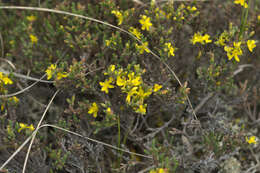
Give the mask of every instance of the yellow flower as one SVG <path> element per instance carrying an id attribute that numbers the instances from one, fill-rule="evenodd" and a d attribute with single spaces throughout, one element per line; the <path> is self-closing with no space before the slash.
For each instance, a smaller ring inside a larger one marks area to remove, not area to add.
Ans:
<path id="1" fill-rule="evenodd" d="M 233 45 L 234 47 L 225 46 L 224 49 L 227 53 L 228 59 L 230 60 L 234 57 L 237 62 L 241 61 L 240 60 L 238 56 L 241 55 L 242 55 L 242 52 L 243 54 L 241 47 L 240 49 L 241 42 L 234 42 Z"/>
<path id="2" fill-rule="evenodd" d="M 29 36 L 31 41 L 33 44 L 38 42 L 38 39 L 35 35 L 31 34 Z"/>
<path id="3" fill-rule="evenodd" d="M 110 45 L 112 41 L 113 40 L 105 40 L 106 46 L 110 46 Z"/>
<path id="4" fill-rule="evenodd" d="M 239 4 L 245 8 L 248 8 L 248 6 L 246 2 L 245 1 L 247 0 L 235 0 L 234 2 L 235 4 Z"/>
<path id="5" fill-rule="evenodd" d="M 109 68 L 110 71 L 113 72 L 114 72 L 115 68 L 115 65 L 110 65 Z"/>
<path id="6" fill-rule="evenodd" d="M 195 33 L 191 41 L 193 45 L 197 43 L 197 42 L 203 44 L 203 45 L 209 43 L 210 43 L 213 41 L 209 39 L 211 37 L 207 34 L 206 33 L 203 37 L 199 32 L 197 33 Z"/>
<path id="7" fill-rule="evenodd" d="M 191 11 L 196 11 L 197 9 L 194 5 L 191 9 Z"/>
<path id="8" fill-rule="evenodd" d="M 152 93 L 152 89 L 148 89 L 147 93 L 146 91 L 145 93 L 144 90 L 140 87 L 138 92 L 138 96 L 142 98 L 145 98 L 151 95 Z"/>
<path id="9" fill-rule="evenodd" d="M 33 125 L 31 124 L 29 127 L 28 125 L 23 123 L 19 123 L 20 128 L 18 130 L 19 134 L 22 130 L 26 129 L 30 129 L 28 130 L 33 131 L 35 129 Z"/>
<path id="10" fill-rule="evenodd" d="M 62 30 L 64 30 L 64 27 L 65 26 L 61 25 L 58 27 Z"/>
<path id="11" fill-rule="evenodd" d="M 115 70 L 115 65 L 110 65 L 108 69 L 109 72 L 114 72 Z M 109 73 L 108 72 L 104 72 L 104 75 L 108 75 Z"/>
<path id="12" fill-rule="evenodd" d="M 142 34 L 138 31 L 138 29 L 132 27 L 131 26 L 129 30 L 134 36 L 135 34 L 135 38 L 136 37 L 139 39 L 141 39 Z"/>
<path id="13" fill-rule="evenodd" d="M 213 41 L 208 39 L 211 37 L 207 34 L 203 35 L 205 36 L 202 36 L 203 41 L 205 41 L 205 43 L 211 43 Z"/>
<path id="14" fill-rule="evenodd" d="M 139 21 L 142 26 L 143 27 L 140 29 L 145 30 L 149 31 L 149 30 L 152 25 L 151 21 L 150 23 L 150 18 L 145 15 L 142 15 L 142 17 Z"/>
<path id="15" fill-rule="evenodd" d="M 126 102 L 129 103 L 131 102 L 131 97 L 135 94 L 137 94 L 137 90 L 136 92 L 137 88 L 138 87 L 134 87 L 127 93 Z"/>
<path id="16" fill-rule="evenodd" d="M 36 17 L 32 15 L 31 16 L 27 16 L 26 19 L 31 22 L 34 22 L 36 19 Z"/>
<path id="17" fill-rule="evenodd" d="M 240 48 L 241 42 L 234 42 L 233 45 L 234 45 L 234 49 L 233 52 L 234 56 L 238 55 L 242 55 L 242 49 Z"/>
<path id="18" fill-rule="evenodd" d="M 223 32 L 219 37 L 217 41 L 214 43 L 221 46 L 225 46 L 227 44 L 224 42 L 229 41 L 229 39 L 226 33 L 227 32 Z"/>
<path id="19" fill-rule="evenodd" d="M 142 104 L 144 101 L 144 99 L 152 94 L 152 89 L 150 89 L 146 92 L 144 92 L 144 91 L 140 86 L 137 94 L 139 98 L 139 102 Z"/>
<path id="20" fill-rule="evenodd" d="M 257 142 L 257 141 L 255 136 L 251 136 L 248 140 L 248 137 L 246 137 L 246 142 L 250 144 L 256 144 Z"/>
<path id="21" fill-rule="evenodd" d="M 202 43 L 203 41 L 203 40 L 200 33 L 195 33 L 191 41 L 192 41 L 192 43 L 194 46 L 197 42 Z"/>
<path id="22" fill-rule="evenodd" d="M 20 129 L 19 127 L 18 132 L 20 132 L 22 130 L 27 128 L 27 125 L 23 123 L 19 123 Z"/>
<path id="23" fill-rule="evenodd" d="M 121 75 L 117 76 L 117 80 L 116 83 L 119 87 L 120 86 L 124 88 L 126 84 L 127 83 L 125 78 L 120 76 Z"/>
<path id="24" fill-rule="evenodd" d="M 127 79 L 128 84 L 135 86 L 137 86 L 141 84 L 142 83 L 142 79 L 141 76 L 139 76 L 135 77 L 135 73 L 133 72 L 132 72 L 128 74 L 128 81 Z"/>
<path id="25" fill-rule="evenodd" d="M 162 85 L 155 84 L 154 87 L 153 92 L 155 92 L 159 91 L 162 87 Z"/>
<path id="26" fill-rule="evenodd" d="M 142 53 L 143 55 L 144 51 L 148 53 L 150 53 L 150 50 L 146 47 L 148 47 L 148 42 L 145 42 L 141 45 L 136 44 L 137 49 L 138 49 L 141 55 Z"/>
<path id="27" fill-rule="evenodd" d="M 109 91 L 107 90 L 110 88 L 114 88 L 114 86 L 110 84 L 113 82 L 113 78 L 111 77 L 110 76 L 109 80 L 105 80 L 105 82 L 100 82 L 99 84 L 102 86 L 101 91 L 104 91 L 107 95 Z"/>
<path id="28" fill-rule="evenodd" d="M 146 113 L 146 106 L 148 105 L 140 105 L 138 109 L 136 111 L 141 114 L 145 115 Z"/>
<path id="29" fill-rule="evenodd" d="M 131 84 L 134 86 L 139 86 L 142 82 L 142 78 L 139 76 L 135 77 L 131 82 Z"/>
<path id="30" fill-rule="evenodd" d="M 12 80 L 7 77 L 9 76 L 2 74 L 4 73 L 0 72 L 0 84 L 3 83 L 6 85 L 11 84 L 13 84 L 13 81 Z"/>
<path id="31" fill-rule="evenodd" d="M 158 168 L 154 170 L 152 170 L 148 173 L 168 173 L 168 170 L 163 168 Z"/>
<path id="32" fill-rule="evenodd" d="M 113 114 L 113 113 L 110 107 L 109 106 L 106 110 L 107 114 L 109 115 Z"/>
<path id="33" fill-rule="evenodd" d="M 16 41 L 13 40 L 9 41 L 10 46 L 11 45 L 14 45 L 16 43 L 14 42 Z"/>
<path id="34" fill-rule="evenodd" d="M 53 74 L 55 73 L 56 65 L 57 64 L 51 64 L 47 69 L 45 72 L 46 72 L 47 76 L 47 78 L 48 80 L 52 78 Z"/>
<path id="35" fill-rule="evenodd" d="M 228 46 L 225 46 L 224 49 L 227 53 L 228 58 L 230 61 L 233 57 L 232 52 L 233 48 Z"/>
<path id="36" fill-rule="evenodd" d="M 165 43 L 166 49 L 167 52 L 168 50 L 168 57 L 171 56 L 175 56 L 174 52 L 175 50 L 175 48 L 170 44 L 172 43 Z"/>
<path id="37" fill-rule="evenodd" d="M 119 11 L 115 11 L 114 9 L 111 13 L 113 14 L 117 17 L 118 21 L 118 25 L 121 25 L 123 21 L 123 16 L 121 12 Z"/>
<path id="38" fill-rule="evenodd" d="M 3 111 L 5 107 L 5 105 L 3 103 L 1 106 L 1 111 Z"/>
<path id="39" fill-rule="evenodd" d="M 96 118 L 97 116 L 98 111 L 98 107 L 95 101 L 93 104 L 92 102 L 92 104 L 88 111 L 89 114 L 93 114 L 93 117 Z"/>
<path id="40" fill-rule="evenodd" d="M 28 128 L 29 130 L 34 131 L 34 129 L 35 129 L 33 125 L 31 124 Z"/>
<path id="41" fill-rule="evenodd" d="M 253 51 L 253 47 L 254 49 L 256 47 L 255 40 L 248 40 L 247 43 L 248 48 L 251 53 Z"/>
<path id="42" fill-rule="evenodd" d="M 260 15 L 257 16 L 258 21 L 260 21 Z"/>
<path id="43" fill-rule="evenodd" d="M 65 78 L 69 75 L 65 72 L 58 72 L 57 75 L 57 80 L 59 80 L 63 78 Z"/>
<path id="44" fill-rule="evenodd" d="M 168 170 L 167 169 L 159 168 L 158 171 L 158 173 L 168 173 Z"/>
<path id="45" fill-rule="evenodd" d="M 10 96 L 9 100 L 15 102 L 13 103 L 18 103 L 19 101 L 19 99 L 15 96 L 11 97 Z"/>

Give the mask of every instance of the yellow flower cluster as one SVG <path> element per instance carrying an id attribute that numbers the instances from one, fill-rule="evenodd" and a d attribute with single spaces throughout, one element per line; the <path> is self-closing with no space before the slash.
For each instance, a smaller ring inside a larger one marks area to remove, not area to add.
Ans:
<path id="1" fill-rule="evenodd" d="M 135 10 L 135 8 L 130 8 L 132 9 L 128 9 L 124 11 L 123 10 L 119 10 L 115 9 L 117 10 L 112 10 L 111 13 L 112 14 L 117 18 L 118 24 L 119 25 L 121 25 L 124 21 L 124 20 L 128 18 L 129 14 L 133 14 L 133 13 Z"/>
<path id="2" fill-rule="evenodd" d="M 47 69 L 46 71 L 45 71 L 47 75 L 47 79 L 49 80 L 50 79 L 54 76 L 56 75 L 56 79 L 59 80 L 63 78 L 66 78 L 68 76 L 67 72 L 56 72 L 56 68 L 57 68 L 56 64 L 51 64 Z"/>
<path id="3" fill-rule="evenodd" d="M 253 52 L 253 50 L 256 46 L 256 41 L 254 40 L 248 40 L 247 43 L 248 48 L 250 52 Z"/>
<path id="4" fill-rule="evenodd" d="M 123 16 L 121 12 L 119 11 L 113 10 L 111 13 L 115 15 L 118 20 L 118 25 L 121 25 L 123 21 Z"/>
<path id="5" fill-rule="evenodd" d="M 109 91 L 107 90 L 110 88 L 114 88 L 114 86 L 110 84 L 113 82 L 113 78 L 111 76 L 109 79 L 104 81 L 105 82 L 100 82 L 100 84 L 102 87 L 101 91 L 104 91 L 107 95 Z"/>
<path id="6" fill-rule="evenodd" d="M 160 168 L 158 168 L 154 170 L 150 170 L 150 172 L 148 173 L 168 173 L 168 169 Z"/>
<path id="7" fill-rule="evenodd" d="M 184 20 L 185 18 L 188 19 L 192 17 L 194 17 L 198 15 L 199 13 L 200 12 L 196 10 L 198 9 L 194 6 L 190 7 L 192 6 L 186 6 L 183 4 L 182 4 L 176 9 L 176 13 L 175 11 L 173 18 L 174 21 L 178 21 L 180 22 Z"/>
<path id="8" fill-rule="evenodd" d="M 223 46 L 225 51 L 226 51 L 228 58 L 230 61 L 234 56 L 234 59 L 238 62 L 240 61 L 239 56 L 243 54 L 243 52 L 241 46 L 246 43 L 247 47 L 250 52 L 253 52 L 253 50 L 256 46 L 256 41 L 254 40 L 241 41 L 237 42 L 230 43 L 231 38 L 235 37 L 234 36 L 234 33 L 233 33 L 229 31 L 229 32 L 225 30 L 219 37 L 217 41 L 215 41 L 215 44 L 219 46 Z M 232 24 L 231 27 L 232 29 Z M 229 46 L 232 45 L 234 46 Z"/>
<path id="9" fill-rule="evenodd" d="M 103 82 L 100 82 L 101 90 L 102 91 L 106 93 L 109 93 L 109 88 L 115 88 L 116 86 L 120 88 L 122 92 L 127 94 L 126 97 L 126 103 L 132 107 L 135 112 L 142 114 L 146 114 L 146 110 L 147 104 L 144 104 L 145 99 L 149 97 L 153 92 L 158 92 L 162 87 L 161 85 L 157 84 L 156 84 L 152 87 L 144 84 L 141 75 L 145 72 L 141 70 L 139 65 L 134 65 L 134 70 L 129 70 L 131 69 L 131 65 L 128 66 L 127 70 L 120 68 L 117 71 L 115 65 L 110 65 L 109 69 L 104 74 L 109 76 L 110 77 Z"/>
<path id="10" fill-rule="evenodd" d="M 38 40 L 37 36 L 36 36 L 32 34 L 29 35 L 29 36 L 32 43 L 35 44 L 39 41 Z"/>
<path id="11" fill-rule="evenodd" d="M 144 51 L 148 53 L 150 53 L 150 50 L 148 48 L 148 42 L 145 42 L 141 45 L 136 44 L 136 48 L 138 49 L 140 54 L 143 54 L 144 52 Z"/>
<path id="12" fill-rule="evenodd" d="M 67 72 L 57 72 L 56 79 L 59 80 L 63 78 L 66 78 L 68 76 Z"/>
<path id="13" fill-rule="evenodd" d="M 114 41 L 112 40 L 105 40 L 105 42 L 106 46 L 110 46 L 111 44 L 116 45 L 118 44 Z"/>
<path id="14" fill-rule="evenodd" d="M 187 9 L 192 12 L 196 11 L 198 9 L 194 6 L 190 7 L 191 6 L 187 6 Z"/>
<path id="15" fill-rule="evenodd" d="M 93 115 L 94 118 L 98 117 L 97 116 L 98 110 L 99 110 L 98 106 L 96 102 L 92 103 L 92 104 L 89 108 L 88 113 Z"/>
<path id="16" fill-rule="evenodd" d="M 48 80 L 52 78 L 55 72 L 56 66 L 56 64 L 51 64 L 47 69 L 45 72 L 46 72 L 47 76 L 47 78 Z"/>
<path id="17" fill-rule="evenodd" d="M 19 123 L 20 128 L 18 130 L 19 134 L 22 130 L 27 129 L 31 130 L 29 131 L 34 131 L 35 128 L 34 127 L 32 123 L 30 126 L 26 124 L 22 123 Z"/>
<path id="18" fill-rule="evenodd" d="M 130 26 L 129 32 L 131 32 L 136 38 L 141 39 L 142 34 L 141 34 L 139 30 L 138 32 L 138 29 L 131 27 Z"/>
<path id="19" fill-rule="evenodd" d="M 9 77 L 1 72 L 0 73 L 0 86 L 11 84 L 13 84 L 13 81 L 9 78 L 7 78 Z"/>
<path id="20" fill-rule="evenodd" d="M 111 37 L 105 40 L 105 45 L 111 49 L 116 50 L 118 49 L 118 46 L 116 45 L 121 45 L 122 43 L 122 38 L 121 38 L 119 33 L 117 32 L 115 33 L 113 33 Z"/>
<path id="21" fill-rule="evenodd" d="M 152 24 L 150 20 L 150 17 L 148 17 L 145 15 L 141 15 L 141 19 L 139 21 L 142 26 L 141 28 L 142 30 L 146 30 L 149 31 L 151 26 L 152 26 Z"/>
<path id="22" fill-rule="evenodd" d="M 222 33 L 221 34 L 218 39 L 215 43 L 216 45 L 221 46 L 225 46 L 227 41 L 228 43 L 230 41 L 228 32 L 226 31 L 225 31 Z"/>
<path id="23" fill-rule="evenodd" d="M 246 137 L 246 142 L 249 144 L 257 144 L 257 141 L 256 136 L 251 136 L 250 138 Z"/>
<path id="24" fill-rule="evenodd" d="M 36 19 L 36 17 L 32 15 L 31 16 L 27 16 L 26 19 L 30 22 L 34 22 Z"/>
<path id="25" fill-rule="evenodd" d="M 166 12 L 162 10 L 158 9 L 160 8 L 158 7 L 156 8 L 155 9 L 155 15 L 157 20 L 161 18 L 163 19 L 167 18 L 165 19 L 170 19 L 170 18 L 172 15 L 172 13 L 166 14 Z"/>
<path id="26" fill-rule="evenodd" d="M 151 21 L 150 23 L 150 18 L 144 15 L 140 16 L 143 17 L 138 21 L 140 22 L 142 26 L 141 28 L 142 30 L 146 30 L 149 31 L 149 30 L 152 25 Z M 143 54 L 145 52 L 150 53 L 150 50 L 148 48 L 148 42 L 146 41 L 144 42 L 140 45 L 136 44 L 135 45 L 140 54 Z M 130 27 L 129 32 L 131 32 L 135 37 L 139 39 L 143 38 L 143 36 L 141 32 L 137 29 L 133 27 Z"/>
<path id="27" fill-rule="evenodd" d="M 13 81 L 6 75 L 1 72 L 0 73 L 0 93 L 6 94 L 8 92 L 4 87 L 4 85 L 9 85 L 13 84 Z M 8 101 L 8 103 L 15 103 L 15 104 L 19 102 L 19 99 L 15 96 L 9 98 L 6 100 L 5 98 L 3 102 L 0 100 L 1 102 L 0 106 L 1 104 L 0 110 L 3 111 L 7 103 L 4 101 Z"/>
<path id="28" fill-rule="evenodd" d="M 227 53 L 228 59 L 230 60 L 234 57 L 237 62 L 241 61 L 240 60 L 238 56 L 242 55 L 243 54 L 242 50 L 240 46 L 241 46 L 241 42 L 233 42 L 233 47 L 227 46 L 224 47 L 224 49 Z"/>
<path id="29" fill-rule="evenodd" d="M 205 44 L 210 43 L 213 41 L 209 39 L 211 37 L 207 34 L 203 35 L 199 32 L 198 32 L 196 33 L 195 33 L 191 41 L 194 46 L 196 43 L 200 43 L 204 45 Z"/>
<path id="30" fill-rule="evenodd" d="M 175 53 L 176 48 L 173 47 L 171 43 L 165 43 L 166 48 L 164 49 L 167 53 L 168 51 L 168 57 L 173 56 L 175 56 L 174 51 Z"/>
<path id="31" fill-rule="evenodd" d="M 10 96 L 9 101 L 15 102 L 13 103 L 18 103 L 19 101 L 19 99 L 15 96 L 11 97 Z"/>
<path id="32" fill-rule="evenodd" d="M 246 0 L 235 0 L 234 3 L 236 4 L 240 4 L 242 7 L 247 8 L 248 8 L 248 3 L 247 5 Z"/>

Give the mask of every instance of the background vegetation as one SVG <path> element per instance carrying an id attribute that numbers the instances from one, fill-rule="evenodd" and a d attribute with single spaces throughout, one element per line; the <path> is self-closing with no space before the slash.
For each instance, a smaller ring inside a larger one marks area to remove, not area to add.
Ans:
<path id="1" fill-rule="evenodd" d="M 0 171 L 13 173 L 25 171 L 30 172 L 121 172 L 178 173 L 219 172 L 223 173 L 260 172 L 258 136 L 260 128 L 260 52 L 258 46 L 260 27 L 259 0 L 180 1 L 139 0 L 97 0 L 29 1 L 2 2 L 0 9 L 0 39 L 1 43 L 0 74 Z M 9 5 L 32 7 L 41 7 L 32 9 L 2 8 Z M 19 148 L 27 139 L 32 139 L 32 147 L 29 151 L 27 146 Z M 20 151 L 14 157 L 10 156 L 16 151 Z"/>

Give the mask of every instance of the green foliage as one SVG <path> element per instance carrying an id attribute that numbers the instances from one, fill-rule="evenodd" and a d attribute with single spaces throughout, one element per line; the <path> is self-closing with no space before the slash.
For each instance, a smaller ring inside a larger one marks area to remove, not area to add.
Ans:
<path id="1" fill-rule="evenodd" d="M 63 169 L 67 159 L 70 153 L 68 153 L 70 152 L 63 154 L 61 149 L 51 149 L 51 147 L 46 147 L 46 149 L 48 152 L 48 154 L 51 160 L 51 164 L 53 167 L 53 169 L 49 171 L 52 172 L 56 171 L 61 170 Z"/>
<path id="2" fill-rule="evenodd" d="M 35 172 L 35 168 L 45 165 L 49 172 L 89 170 L 99 170 L 99 172 L 133 172 L 147 170 L 151 173 L 199 171 L 194 169 L 198 167 L 209 172 L 223 170 L 220 166 L 224 158 L 233 158 L 238 148 L 249 155 L 258 151 L 259 147 L 249 148 L 257 144 L 259 128 L 254 122 L 258 122 L 259 114 L 259 87 L 259 51 L 257 50 L 258 38 L 255 34 L 260 30 L 259 7 L 252 1 L 233 0 L 225 2 L 215 1 L 210 3 L 197 1 L 146 1 L 120 0 L 78 1 L 68 0 L 60 1 L 28 2 L 23 0 L 15 2 L 16 5 L 39 6 L 69 12 L 79 16 L 33 10 L 0 10 L 1 57 L 0 76 L 0 144 L 10 153 L 31 134 L 55 91 L 61 91 L 51 105 L 44 121 L 72 131 L 136 153 L 145 153 L 153 158 L 147 158 L 103 148 L 55 129 L 44 127 L 39 130 L 32 152 L 32 157 L 37 158 L 38 165 L 32 161 L 28 171 Z M 39 83 L 20 95 L 4 96 L 28 87 L 42 75 L 47 75 Z M 255 161 L 253 157 L 246 161 L 238 157 L 246 170 Z M 167 132 L 173 130 L 174 140 Z M 233 121 L 240 118 L 240 124 Z M 250 8 L 255 5 L 255 12 Z"/>

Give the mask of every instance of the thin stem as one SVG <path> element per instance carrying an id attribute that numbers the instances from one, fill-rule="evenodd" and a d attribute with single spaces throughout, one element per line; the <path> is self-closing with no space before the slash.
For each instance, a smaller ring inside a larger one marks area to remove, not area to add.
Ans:
<path id="1" fill-rule="evenodd" d="M 35 130 L 35 133 L 33 133 L 29 147 L 27 151 L 23 167 L 22 173 L 25 173 L 27 163 L 31 149 L 33 143 L 37 133 L 41 125 L 48 110 L 51 105 L 51 104 L 56 96 L 59 92 L 61 90 L 57 90 L 54 94 L 45 110 Z"/>
<path id="2" fill-rule="evenodd" d="M 131 129 L 129 129 L 126 133 L 123 139 L 123 145 L 127 144 L 126 143 L 126 140 Z M 120 158 L 119 165 L 121 162 L 123 153 L 124 152 L 120 151 L 120 156 L 119 160 Z M 118 148 L 120 148 L 119 146 Z"/>
<path id="3" fill-rule="evenodd" d="M 118 131 L 118 147 L 119 149 L 121 144 L 120 143 L 121 136 L 120 123 L 120 117 L 119 114 L 117 119 Z M 121 160 L 121 156 L 122 152 L 120 150 L 120 157 L 118 159 L 118 168 L 120 165 Z"/>
<path id="4" fill-rule="evenodd" d="M 248 4 L 248 8 L 243 8 L 241 19 L 240 31 L 239 35 L 239 39 L 240 41 L 243 37 L 245 30 L 247 22 L 248 15 L 250 6 L 251 4 L 251 0 L 249 0 Z"/>

